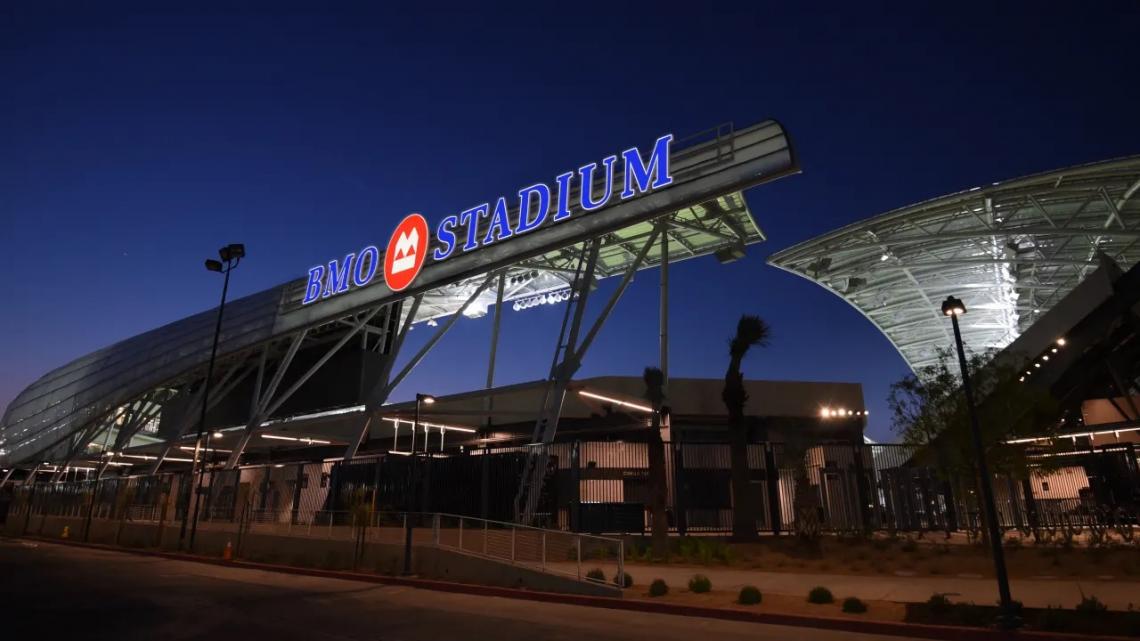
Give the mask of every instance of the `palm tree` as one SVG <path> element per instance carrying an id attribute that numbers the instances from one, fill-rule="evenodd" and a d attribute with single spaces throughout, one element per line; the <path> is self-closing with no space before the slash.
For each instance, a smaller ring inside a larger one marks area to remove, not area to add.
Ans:
<path id="1" fill-rule="evenodd" d="M 744 357 L 752 347 L 764 347 L 768 345 L 771 329 L 761 317 L 752 315 L 742 315 L 729 346 L 730 363 L 726 372 L 722 399 L 728 412 L 731 467 L 731 480 L 733 499 L 733 539 L 746 541 L 758 540 L 756 506 L 751 487 L 747 455 L 748 431 L 744 421 L 744 407 L 748 397 L 744 388 L 741 364 Z"/>
<path id="2" fill-rule="evenodd" d="M 647 441 L 651 496 L 651 536 L 653 557 L 664 560 L 668 554 L 668 527 L 666 511 L 666 489 L 665 452 L 660 430 L 661 409 L 665 399 L 664 389 L 665 377 L 661 369 L 654 367 L 646 367 L 643 374 L 643 380 L 646 386 L 645 398 L 649 401 L 653 409 L 650 433 Z"/>

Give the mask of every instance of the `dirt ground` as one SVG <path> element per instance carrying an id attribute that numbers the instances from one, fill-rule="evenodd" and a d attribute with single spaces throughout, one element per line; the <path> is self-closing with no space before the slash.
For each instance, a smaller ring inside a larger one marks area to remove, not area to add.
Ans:
<path id="1" fill-rule="evenodd" d="M 943 534 L 929 534 L 923 537 L 878 537 L 874 539 L 823 537 L 814 545 L 806 545 L 792 537 L 772 537 L 755 544 L 738 544 L 694 537 L 675 542 L 667 563 L 685 565 L 759 570 L 773 572 L 872 575 L 989 577 L 993 575 L 993 562 L 989 546 L 969 542 L 963 537 L 946 538 Z M 1134 580 L 1140 578 L 1140 545 L 1119 542 L 1099 547 L 1036 545 L 1015 538 L 1004 545 L 1005 557 L 1010 576 L 1014 578 L 1073 578 Z M 646 541 L 633 541 L 626 559 L 636 565 L 655 565 L 663 562 L 651 558 Z"/>

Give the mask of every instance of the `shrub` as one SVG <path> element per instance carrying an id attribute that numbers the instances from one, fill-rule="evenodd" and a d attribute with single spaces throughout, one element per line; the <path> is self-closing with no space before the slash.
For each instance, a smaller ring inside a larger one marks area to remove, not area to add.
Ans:
<path id="1" fill-rule="evenodd" d="M 1063 608 L 1059 607 L 1055 608 L 1051 606 L 1047 606 L 1046 610 L 1042 614 L 1040 620 L 1040 625 L 1044 630 L 1053 631 L 1062 631 L 1068 629 L 1070 625 L 1069 613 L 1065 612 Z"/>
<path id="2" fill-rule="evenodd" d="M 1107 606 L 1095 596 L 1090 596 L 1086 597 L 1082 596 L 1082 598 L 1075 608 L 1075 611 L 1082 614 L 1093 615 L 1107 611 Z"/>
<path id="3" fill-rule="evenodd" d="M 809 593 L 807 599 L 809 603 L 820 604 L 826 604 L 834 602 L 834 598 L 830 590 L 824 587 L 814 587 Z"/>
<path id="4" fill-rule="evenodd" d="M 868 608 L 866 604 L 856 597 L 848 597 L 843 602 L 842 607 L 842 611 L 846 613 L 853 613 L 860 614 L 866 612 Z"/>
<path id="5" fill-rule="evenodd" d="M 761 603 L 762 599 L 762 595 L 759 589 L 754 586 L 745 586 L 740 591 L 738 598 L 738 603 L 745 605 L 753 605 Z"/>
<path id="6" fill-rule="evenodd" d="M 688 584 L 690 591 L 696 593 L 708 593 L 711 589 L 711 581 L 707 576 L 700 574 L 695 574 L 690 580 Z"/>
<path id="7" fill-rule="evenodd" d="M 627 572 L 617 572 L 613 579 L 614 584 L 620 587 L 628 588 L 633 587 L 634 581 L 631 575 Z"/>
<path id="8" fill-rule="evenodd" d="M 588 571 L 586 575 L 587 579 L 598 582 L 604 583 L 606 579 L 605 575 L 603 570 L 599 568 L 595 568 Z"/>
<path id="9" fill-rule="evenodd" d="M 649 587 L 649 596 L 654 597 L 658 597 L 666 595 L 668 592 L 668 587 L 664 580 L 660 579 L 654 579 Z"/>
<path id="10" fill-rule="evenodd" d="M 949 611 L 953 605 L 944 593 L 935 593 L 927 600 L 927 605 L 932 614 L 942 614 Z"/>

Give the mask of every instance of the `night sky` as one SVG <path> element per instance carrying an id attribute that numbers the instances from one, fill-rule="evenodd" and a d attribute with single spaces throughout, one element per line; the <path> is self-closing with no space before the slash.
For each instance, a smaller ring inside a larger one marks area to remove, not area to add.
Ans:
<path id="1" fill-rule="evenodd" d="M 185 14 L 103 3 L 74 3 L 82 8 L 6 2 L 0 8 L 0 262 L 0 407 L 45 371 L 98 348 L 215 305 L 220 279 L 201 266 L 223 243 L 244 242 L 250 257 L 235 272 L 230 291 L 242 296 L 303 275 L 308 267 L 372 243 L 384 245 L 395 222 L 411 211 L 423 212 L 433 227 L 440 218 L 670 132 L 680 137 L 729 121 L 743 127 L 772 116 L 788 127 L 804 173 L 747 192 L 748 203 L 770 241 L 751 247 L 747 258 L 724 267 L 708 256 L 672 269 L 672 376 L 720 377 L 727 362 L 727 341 L 741 313 L 757 313 L 771 322 L 774 341 L 744 362 L 747 377 L 862 382 L 870 413 L 869 436 L 891 437 L 885 399 L 889 385 L 908 371 L 891 344 L 855 310 L 822 288 L 764 264 L 770 253 L 848 223 L 924 199 L 1020 175 L 1139 152 L 1140 2 L 987 4 L 939 3 L 940 8 L 844 3 L 801 10 L 778 3 L 735 10 L 708 3 L 531 3 L 554 7 L 501 10 L 476 2 L 456 10 L 391 10 L 344 3 L 326 13 L 274 3 L 212 12 L 201 3 L 179 3 Z M 641 272 L 586 359 L 580 375 L 633 374 L 656 362 L 657 273 Z M 393 397 L 458 391 L 482 385 L 491 316 L 460 322 Z M 545 306 L 504 315 L 498 383 L 545 377 L 563 308 Z M 429 333 L 419 327 L 404 349 L 414 349 Z"/>

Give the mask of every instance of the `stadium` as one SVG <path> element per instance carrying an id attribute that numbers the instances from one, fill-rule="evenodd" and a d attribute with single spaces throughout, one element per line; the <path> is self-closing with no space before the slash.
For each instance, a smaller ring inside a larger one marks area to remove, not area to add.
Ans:
<path id="1" fill-rule="evenodd" d="M 915 445 L 868 444 L 862 435 L 866 413 L 859 384 L 747 380 L 756 413 L 746 417 L 749 497 L 734 497 L 730 480 L 730 420 L 719 397 L 723 381 L 668 376 L 670 266 L 702 256 L 730 263 L 766 239 L 742 192 L 799 171 L 798 159 L 780 123 L 767 121 L 737 130 L 729 124 L 687 138 L 659 137 L 649 152 L 631 148 L 557 177 L 555 187 L 524 187 L 516 207 L 501 199 L 444 219 L 437 229 L 397 227 L 392 257 L 370 245 L 309 270 L 306 277 L 224 304 L 224 319 L 213 309 L 103 348 L 45 374 L 11 402 L 0 428 L 2 480 L 28 514 L 68 513 L 129 500 L 139 518 L 188 519 L 192 483 L 200 484 L 204 520 L 235 520 L 252 511 L 291 522 L 348 509 L 363 487 L 373 508 L 445 512 L 594 532 L 644 532 L 654 491 L 654 448 L 662 449 L 669 527 L 676 532 L 727 532 L 739 500 L 755 507 L 758 531 L 788 530 L 804 503 L 817 512 L 821 528 L 955 529 L 977 519 L 972 499 L 914 459 Z M 954 341 L 938 306 L 950 294 L 968 300 L 962 335 L 972 350 L 1001 350 L 1028 364 L 1026 380 L 1060 399 L 1071 461 L 1047 479 L 1008 479 L 1000 497 L 1003 523 L 1011 527 L 1088 504 L 1134 510 L 1137 477 L 1136 321 L 1140 250 L 1140 156 L 1062 169 L 961 191 L 870 218 L 771 255 L 769 264 L 810 280 L 847 301 L 883 332 L 913 371 L 920 372 Z M 646 382 L 628 377 L 575 378 L 588 350 L 637 270 L 660 272 L 660 366 L 668 380 L 668 403 L 659 409 L 646 402 Z M 494 314 L 484 388 L 392 404 L 388 398 L 456 322 Z M 565 306 L 547 379 L 503 386 L 494 384 L 501 315 L 539 305 Z M 418 256 L 410 282 L 394 284 L 391 263 Z M 401 348 L 412 326 L 432 333 L 424 346 L 410 355 Z M 606 277 L 618 282 L 606 300 L 590 295 Z"/>

